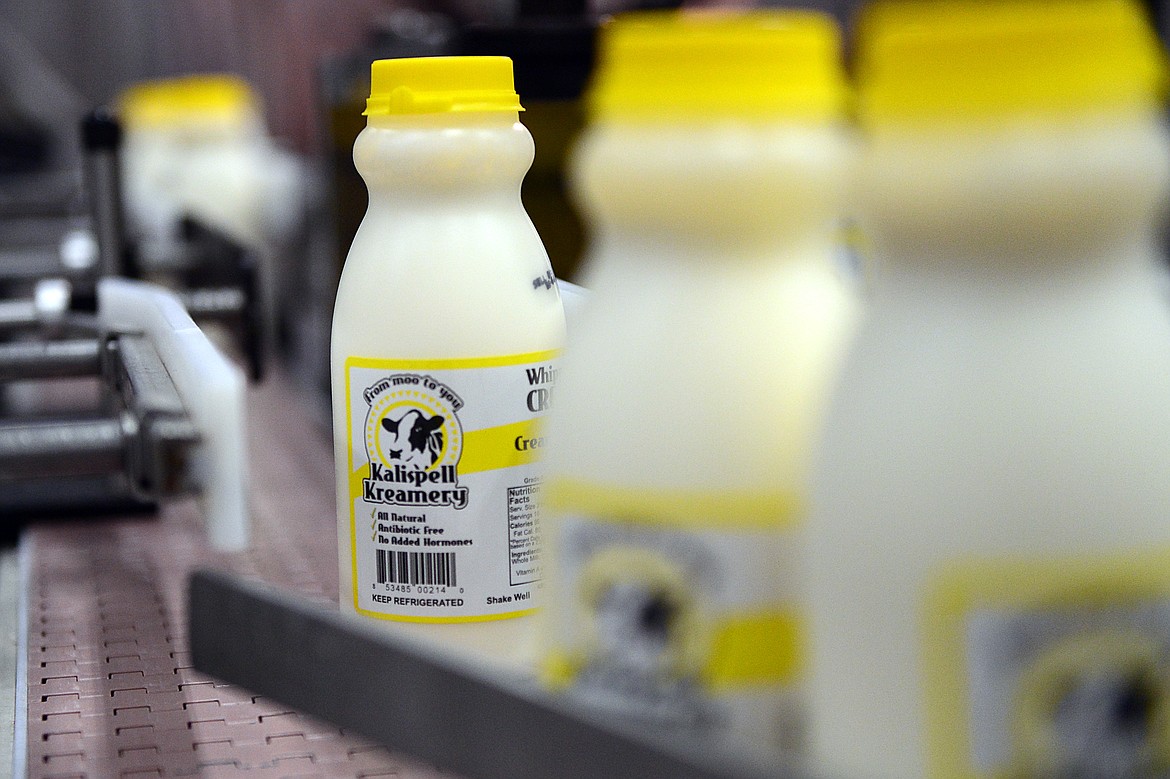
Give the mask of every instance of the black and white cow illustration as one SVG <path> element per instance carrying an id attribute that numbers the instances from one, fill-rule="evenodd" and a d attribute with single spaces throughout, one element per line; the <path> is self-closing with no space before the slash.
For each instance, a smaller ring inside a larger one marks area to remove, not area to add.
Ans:
<path id="1" fill-rule="evenodd" d="M 390 460 L 421 469 L 430 467 L 438 460 L 442 453 L 444 440 L 441 428 L 446 418 L 440 415 L 428 416 L 416 409 L 410 409 L 396 420 L 382 418 L 382 426 L 390 435 L 390 440 L 383 450 L 388 454 Z"/>
<path id="2" fill-rule="evenodd" d="M 1017 742 L 1016 769 L 1009 776 L 1032 779 L 1152 779 L 1170 776 L 1170 756 L 1167 752 L 1167 682 L 1158 645 L 1142 636 L 1117 633 L 1072 637 L 1050 650 L 1025 672 L 1013 725 Z"/>
<path id="3" fill-rule="evenodd" d="M 602 575 L 588 596 L 592 639 L 578 682 L 578 692 L 589 704 L 620 712 L 625 716 L 665 724 L 696 724 L 705 717 L 705 707 L 698 692 L 694 653 L 690 649 L 696 626 L 688 592 L 675 581 L 648 575 L 625 576 L 619 571 L 611 571 L 609 576 Z"/>
<path id="4" fill-rule="evenodd" d="M 662 676 L 669 673 L 676 635 L 679 606 L 667 590 L 640 582 L 618 582 L 605 589 L 595 606 L 594 617 L 597 634 L 598 651 L 608 663 L 621 666 L 629 672 L 648 677 Z"/>

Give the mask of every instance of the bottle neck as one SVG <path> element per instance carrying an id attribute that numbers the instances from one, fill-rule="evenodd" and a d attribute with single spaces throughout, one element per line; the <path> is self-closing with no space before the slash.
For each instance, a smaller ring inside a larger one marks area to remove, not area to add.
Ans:
<path id="1" fill-rule="evenodd" d="M 516 112 L 465 112 L 427 115 L 370 116 L 365 129 L 359 134 L 354 147 L 355 166 L 367 185 L 372 206 L 391 204 L 398 208 L 430 207 L 435 200 L 474 199 L 518 205 L 520 185 L 533 160 L 534 150 L 532 137 L 519 121 Z"/>

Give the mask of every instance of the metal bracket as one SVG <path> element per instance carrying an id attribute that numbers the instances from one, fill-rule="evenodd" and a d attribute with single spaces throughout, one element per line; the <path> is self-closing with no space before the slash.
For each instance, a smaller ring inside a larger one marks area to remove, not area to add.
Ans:
<path id="1" fill-rule="evenodd" d="M 199 440 L 198 432 L 188 416 L 172 379 L 150 339 L 143 335 L 125 333 L 62 341 L 40 341 L 0 344 L 0 383 L 16 380 L 88 376 L 102 376 L 105 396 L 102 415 L 83 414 L 63 419 L 0 419 L 0 483 L 9 488 L 16 481 L 123 475 L 134 499 L 149 503 L 190 488 L 185 479 L 189 451 Z M 61 501 L 69 490 L 52 487 L 41 490 L 48 501 Z M 0 506 L 20 504 L 24 494 L 10 491 L 0 498 Z M 36 504 L 35 491 L 28 493 Z"/>
<path id="2" fill-rule="evenodd" d="M 146 336 L 123 334 L 107 342 L 106 370 L 110 385 L 124 408 L 128 409 L 137 423 L 137 435 L 128 444 L 128 464 L 133 486 L 142 498 L 152 499 L 186 490 L 189 486 L 184 479 L 188 450 L 199 438 L 196 427 L 187 416 L 183 403 L 171 377 L 157 351 Z"/>

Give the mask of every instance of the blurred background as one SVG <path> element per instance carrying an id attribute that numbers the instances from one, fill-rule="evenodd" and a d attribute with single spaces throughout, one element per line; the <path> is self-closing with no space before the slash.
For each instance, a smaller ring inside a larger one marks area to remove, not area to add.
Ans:
<path id="1" fill-rule="evenodd" d="M 261 311 L 256 325 L 268 355 L 276 354 L 317 401 L 322 422 L 327 404 L 327 354 L 333 294 L 340 267 L 365 206 L 365 190 L 350 161 L 353 140 L 362 127 L 369 63 L 376 58 L 436 54 L 506 54 L 515 59 L 517 88 L 528 110 L 522 117 L 536 140 L 537 159 L 525 183 L 525 201 L 560 277 L 573 280 L 583 244 L 580 225 L 564 192 L 563 159 L 584 119 L 579 99 L 590 74 L 596 25 L 607 15 L 636 8 L 671 7 L 679 3 L 611 0 L 437 0 L 428 3 L 399 0 L 0 0 L 0 298 L 11 293 L 13 253 L 34 244 L 57 244 L 79 217 L 96 212 L 85 183 L 79 120 L 100 105 L 126 109 L 130 125 L 122 153 L 126 233 L 136 275 L 146 275 L 178 254 L 173 245 L 191 240 L 186 217 L 222 233 L 258 258 L 260 290 L 247 301 Z M 165 121 L 150 113 L 151 96 L 127 103 L 136 86 L 194 74 L 224 74 L 241 80 L 212 86 L 215 97 L 186 95 Z M 756 3 L 705 1 L 684 6 L 746 8 L 761 5 L 814 8 L 834 14 L 847 29 L 861 0 Z M 197 129 L 182 113 L 209 99 L 233 118 L 226 126 Z M 1165 38 L 1166 14 L 1163 2 L 1150 2 L 1150 11 Z"/>
<path id="2" fill-rule="evenodd" d="M 438 31 L 422 29 L 427 22 L 462 27 L 474 25 L 506 25 L 528 17 L 566 17 L 576 12 L 595 17 L 633 7 L 670 6 L 678 3 L 640 3 L 600 0 L 575 3 L 562 0 L 436 0 L 432 2 L 406 2 L 402 0 L 3 0 L 0 5 L 5 101 L 22 102 L 47 97 L 43 92 L 28 94 L 28 80 L 54 75 L 54 88 L 66 93 L 55 97 L 94 104 L 110 100 L 134 81 L 205 71 L 234 72 L 244 77 L 264 95 L 266 113 L 272 132 L 302 153 L 319 149 L 323 127 L 317 110 L 322 93 L 320 79 L 332 60 L 370 48 L 394 34 L 434 41 Z M 858 0 L 823 0 L 819 2 L 772 3 L 767 5 L 821 8 L 846 19 Z M 754 4 L 714 1 L 685 5 L 747 7 Z"/>

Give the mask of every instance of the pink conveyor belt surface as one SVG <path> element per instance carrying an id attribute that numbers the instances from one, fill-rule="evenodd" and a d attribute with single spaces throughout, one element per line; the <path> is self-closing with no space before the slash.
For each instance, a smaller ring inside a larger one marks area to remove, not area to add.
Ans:
<path id="1" fill-rule="evenodd" d="M 155 516 L 53 521 L 32 526 L 23 537 L 28 563 L 27 600 L 28 776 L 37 779 L 144 779 L 158 777 L 398 777 L 402 779 L 433 779 L 446 775 L 249 691 L 197 673 L 191 666 L 185 620 L 186 578 L 195 567 L 212 566 L 251 576 L 323 603 L 335 603 L 338 584 L 331 447 L 325 429 L 308 414 L 302 398 L 276 370 L 264 384 L 249 389 L 248 408 L 253 544 L 249 552 L 231 555 L 215 553 L 206 545 L 197 502 L 191 498 L 169 503 Z"/>

